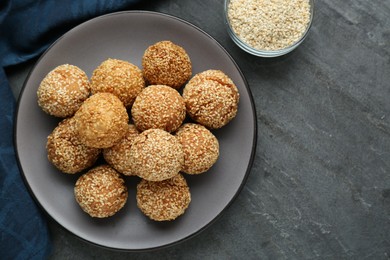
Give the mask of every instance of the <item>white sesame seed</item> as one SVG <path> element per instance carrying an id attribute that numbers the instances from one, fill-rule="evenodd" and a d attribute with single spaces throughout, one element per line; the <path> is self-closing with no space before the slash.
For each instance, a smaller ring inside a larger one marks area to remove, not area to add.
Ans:
<path id="1" fill-rule="evenodd" d="M 309 0 L 291 0 L 287 1 L 283 0 L 231 0 L 228 7 L 228 18 L 231 26 L 234 32 L 241 40 L 256 49 L 265 50 L 279 50 L 290 46 L 299 40 L 304 33 L 310 21 L 310 5 Z"/>

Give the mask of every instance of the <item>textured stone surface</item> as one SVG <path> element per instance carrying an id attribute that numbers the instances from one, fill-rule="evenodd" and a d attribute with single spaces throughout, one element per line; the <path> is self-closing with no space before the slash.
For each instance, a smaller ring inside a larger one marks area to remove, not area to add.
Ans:
<path id="1" fill-rule="evenodd" d="M 245 53 L 231 41 L 224 26 L 222 0 L 199 1 L 183 0 L 162 0 L 138 5 L 136 9 L 159 11 L 180 17 L 196 25 L 218 40 L 229 52 L 237 62 L 247 79 L 254 97 L 258 119 L 258 148 L 252 171 L 244 188 L 236 200 L 213 225 L 197 236 L 178 245 L 158 251 L 143 253 L 129 253 L 106 250 L 89 244 L 74 237 L 55 223 L 50 223 L 55 246 L 51 259 L 151 259 L 157 256 L 162 259 L 237 259 L 243 256 L 254 259 L 390 259 L 390 1 L 376 0 L 316 1 L 315 16 L 310 34 L 303 44 L 295 51 L 283 57 L 271 59 L 258 58 Z M 11 69 L 11 82 L 17 94 L 31 64 Z"/>

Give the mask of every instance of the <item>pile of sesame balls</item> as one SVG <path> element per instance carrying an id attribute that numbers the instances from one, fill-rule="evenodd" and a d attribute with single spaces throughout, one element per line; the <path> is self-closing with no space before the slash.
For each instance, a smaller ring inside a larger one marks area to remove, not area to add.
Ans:
<path id="1" fill-rule="evenodd" d="M 161 41 L 147 47 L 142 57 L 142 70 L 128 61 L 110 58 L 104 61 L 94 70 L 90 79 L 82 69 L 74 65 L 62 64 L 50 71 L 42 80 L 37 90 L 38 104 L 48 115 L 60 118 L 60 122 L 48 136 L 46 146 L 48 160 L 60 171 L 67 174 L 80 174 L 74 186 L 75 199 L 83 211 L 92 217 L 103 218 L 112 216 L 124 207 L 127 201 L 128 192 L 124 176 L 137 176 L 141 179 L 137 185 L 136 199 L 138 208 L 151 219 L 157 221 L 165 221 L 174 220 L 185 212 L 191 201 L 190 190 L 185 178 L 186 174 L 196 175 L 207 172 L 216 162 L 219 156 L 219 143 L 212 131 L 221 128 L 227 124 L 236 116 L 239 102 L 239 92 L 232 80 L 222 71 L 212 69 L 200 72 L 193 76 L 191 60 L 184 48 L 170 41 Z"/>

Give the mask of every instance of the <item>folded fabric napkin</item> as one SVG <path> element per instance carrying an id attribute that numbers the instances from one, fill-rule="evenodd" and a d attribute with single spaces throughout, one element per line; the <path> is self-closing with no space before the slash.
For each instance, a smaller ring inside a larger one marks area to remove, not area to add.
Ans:
<path id="1" fill-rule="evenodd" d="M 127 9 L 133 7 L 137 0 L 116 0 L 64 1 L 54 1 L 48 0 L 44 1 L 26 0 L 2 0 L 0 4 L 0 245 L 1 259 L 45 259 L 50 253 L 51 246 L 50 237 L 45 217 L 28 192 L 18 168 L 13 145 L 13 120 L 15 108 L 15 101 L 4 71 L 5 67 L 22 63 L 41 54 L 59 37 L 71 28 L 84 21 L 106 13 Z"/>

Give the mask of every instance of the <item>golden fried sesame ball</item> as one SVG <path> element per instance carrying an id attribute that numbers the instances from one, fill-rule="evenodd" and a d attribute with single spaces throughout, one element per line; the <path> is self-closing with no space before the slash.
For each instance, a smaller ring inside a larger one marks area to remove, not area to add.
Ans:
<path id="1" fill-rule="evenodd" d="M 145 88 L 137 97 L 131 110 L 132 118 L 137 128 L 141 131 L 153 128 L 158 128 L 170 132 L 175 131 L 182 123 L 186 115 L 186 110 L 184 100 L 177 90 L 165 85 L 152 85 Z"/>
<path id="2" fill-rule="evenodd" d="M 114 59 L 107 59 L 98 66 L 93 72 L 91 79 L 91 90 L 93 94 L 100 92 L 108 92 L 113 94 L 117 96 L 124 104 L 127 107 L 132 105 L 136 97 L 141 91 L 145 87 L 145 83 L 142 74 L 141 70 L 135 65 L 126 61 L 122 60 Z"/>
<path id="3" fill-rule="evenodd" d="M 72 116 L 79 108 L 85 99 L 87 99 L 90 94 L 90 83 L 86 74 L 86 73 L 76 66 L 67 64 L 63 64 L 55 68 L 47 74 L 41 82 L 37 90 L 38 104 L 42 109 L 46 113 L 54 116 L 63 118 Z"/>
<path id="4" fill-rule="evenodd" d="M 189 80 L 192 74 L 192 67 L 190 59 L 187 53 L 182 47 L 175 44 L 170 41 L 160 41 L 148 47 L 145 52 L 142 59 L 143 75 L 147 82 L 151 85 L 167 85 L 176 89 L 180 88 L 184 84 Z"/>
<path id="5" fill-rule="evenodd" d="M 183 214 L 188 207 L 191 201 L 191 196 L 189 188 L 185 179 L 180 173 L 172 178 L 163 181 L 157 182 L 142 180 L 140 182 L 137 186 L 137 194 L 136 192 L 137 205 L 142 212 L 151 219 L 157 221 L 168 221 L 173 220 Z"/>
<path id="6" fill-rule="evenodd" d="M 183 95 L 186 105 L 187 112 L 193 120 L 209 128 L 214 129 L 221 128 L 229 122 L 236 116 L 239 102 L 239 93 L 237 88 L 231 79 L 221 71 L 217 70 L 208 70 L 195 75 L 186 85 L 183 90 Z"/>
<path id="7" fill-rule="evenodd" d="M 181 144 L 179 142 L 176 137 L 165 131 L 160 129 L 150 129 L 141 133 L 135 137 L 131 147 L 129 155 L 131 163 L 130 168 L 133 173 L 142 178 L 151 181 L 161 181 L 177 175 L 182 168 L 184 161 L 184 155 Z"/>
<path id="8" fill-rule="evenodd" d="M 199 174 L 205 172 L 211 168 L 217 160 L 219 156 L 219 143 L 216 137 L 205 127 L 199 124 L 190 123 L 186 123 L 179 128 L 175 135 L 179 141 L 182 145 L 184 154 L 184 163 L 182 171 L 188 174 Z"/>
<path id="9" fill-rule="evenodd" d="M 91 217 L 102 218 L 111 216 L 118 212 L 126 203 L 128 196 L 127 188 L 123 179 L 114 169 L 107 165 L 102 165 L 94 168 L 79 177 L 75 185 L 74 192 L 76 200 L 84 212 L 88 213 Z"/>
<path id="10" fill-rule="evenodd" d="M 128 115 L 126 109 L 121 101 L 114 95 L 110 93 L 97 93 L 88 98 L 82 105 L 75 115 L 77 132 L 80 139 L 85 145 L 96 148 L 107 148 L 112 146 L 122 138 L 126 134 L 128 127 Z"/>
<path id="11" fill-rule="evenodd" d="M 77 173 L 92 166 L 96 161 L 100 153 L 100 149 L 85 146 L 77 137 L 74 118 L 68 118 L 61 121 L 48 137 L 46 147 L 48 160 L 57 168 L 64 173 L 73 174 Z"/>
<path id="12" fill-rule="evenodd" d="M 119 172 L 125 175 L 134 175 L 130 169 L 131 160 L 129 155 L 131 146 L 134 139 L 139 133 L 134 125 L 130 124 L 128 127 L 128 130 L 124 137 L 117 143 L 113 146 L 103 150 L 103 155 L 106 162 Z"/>

